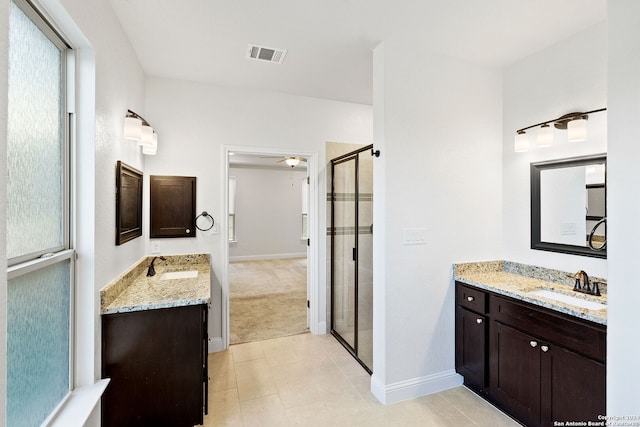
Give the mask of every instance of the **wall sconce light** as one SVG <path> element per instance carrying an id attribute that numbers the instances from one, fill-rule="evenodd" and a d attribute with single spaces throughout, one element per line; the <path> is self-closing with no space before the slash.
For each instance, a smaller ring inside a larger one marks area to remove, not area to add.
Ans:
<path id="1" fill-rule="evenodd" d="M 552 146 L 554 142 L 554 129 L 548 125 L 553 124 L 556 129 L 568 130 L 568 141 L 573 142 L 583 141 L 587 139 L 587 125 L 588 115 L 606 110 L 606 108 L 599 109 L 586 112 L 575 112 L 564 115 L 556 119 L 536 124 L 517 130 L 515 138 L 514 149 L 515 152 L 524 152 L 529 150 L 529 136 L 526 131 L 533 128 L 540 127 L 537 132 L 536 139 L 536 145 L 539 147 L 545 147 Z"/>
<path id="2" fill-rule="evenodd" d="M 129 139 L 137 142 L 142 148 L 143 154 L 148 155 L 155 155 L 157 152 L 157 141 L 158 137 L 148 122 L 142 117 L 133 111 L 132 110 L 128 110 L 124 123 L 124 130 L 123 135 L 125 139 Z"/>

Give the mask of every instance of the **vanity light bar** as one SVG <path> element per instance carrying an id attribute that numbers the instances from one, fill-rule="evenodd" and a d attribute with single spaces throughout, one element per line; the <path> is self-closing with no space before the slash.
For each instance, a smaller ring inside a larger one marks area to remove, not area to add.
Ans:
<path id="1" fill-rule="evenodd" d="M 526 131 L 533 128 L 540 127 L 537 134 L 537 147 L 545 147 L 553 145 L 553 129 L 548 125 L 553 124 L 556 129 L 568 130 L 568 141 L 573 142 L 584 141 L 587 137 L 587 129 L 586 125 L 589 114 L 606 111 L 606 107 L 586 112 L 575 112 L 564 115 L 558 118 L 522 128 L 516 131 L 514 147 L 514 152 L 526 152 L 529 148 L 529 136 Z"/>
<path id="2" fill-rule="evenodd" d="M 148 155 L 155 155 L 157 151 L 157 135 L 151 126 L 143 117 L 131 110 L 128 110 L 125 118 L 123 135 L 125 139 L 129 139 L 138 142 L 138 145 L 142 147 L 143 154 Z"/>

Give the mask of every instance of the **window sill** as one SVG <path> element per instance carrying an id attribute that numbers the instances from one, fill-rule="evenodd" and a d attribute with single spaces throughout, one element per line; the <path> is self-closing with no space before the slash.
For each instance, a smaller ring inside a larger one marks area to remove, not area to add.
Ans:
<path id="1" fill-rule="evenodd" d="M 93 411 L 96 405 L 99 401 L 110 380 L 111 379 L 103 379 L 90 386 L 80 387 L 74 390 L 65 404 L 52 420 L 42 424 L 51 427 L 63 427 L 83 426 Z"/>

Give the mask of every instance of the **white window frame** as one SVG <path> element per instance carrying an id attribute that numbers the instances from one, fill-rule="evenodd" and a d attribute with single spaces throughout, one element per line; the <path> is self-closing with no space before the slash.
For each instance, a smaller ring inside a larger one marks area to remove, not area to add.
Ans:
<path id="1" fill-rule="evenodd" d="M 52 411 L 42 424 L 47 425 L 56 415 L 71 397 L 74 388 L 75 380 L 74 372 L 75 356 L 75 261 L 76 257 L 75 250 L 72 246 L 71 231 L 75 219 L 72 215 L 72 199 L 73 191 L 71 181 L 72 171 L 71 167 L 72 139 L 71 125 L 73 121 L 72 112 L 69 107 L 73 104 L 72 97 L 74 84 L 72 68 L 74 63 L 74 52 L 68 43 L 47 18 L 33 4 L 26 0 L 11 0 L 47 37 L 50 41 L 62 51 L 62 62 L 61 79 L 63 99 L 62 104 L 63 117 L 62 124 L 63 130 L 62 134 L 63 142 L 62 160 L 63 176 L 63 224 L 61 245 L 42 249 L 35 252 L 14 257 L 7 260 L 7 281 L 38 270 L 69 260 L 70 277 L 69 286 L 69 367 L 68 389 L 65 396 Z"/>

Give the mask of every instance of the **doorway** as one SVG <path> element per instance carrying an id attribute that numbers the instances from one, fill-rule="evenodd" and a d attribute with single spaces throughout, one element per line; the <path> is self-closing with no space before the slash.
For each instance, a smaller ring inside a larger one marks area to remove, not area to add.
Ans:
<path id="1" fill-rule="evenodd" d="M 372 206 L 373 198 L 373 164 L 370 145 L 331 160 L 331 334 L 354 356 L 367 372 L 372 373 L 373 367 L 373 214 Z"/>
<path id="2" fill-rule="evenodd" d="M 302 240 L 302 229 L 301 182 L 303 177 L 308 186 L 306 193 L 309 200 L 305 214 L 304 223 L 310 236 L 317 232 L 316 217 L 316 180 L 311 178 L 307 181 L 307 173 L 296 164 L 292 167 L 279 160 L 289 157 L 299 157 L 311 177 L 317 173 L 317 154 L 292 150 L 268 149 L 263 148 L 224 146 L 226 161 L 225 182 L 235 181 L 235 204 L 241 201 L 240 192 L 249 197 L 249 204 L 242 207 L 244 214 L 251 208 L 253 216 L 262 216 L 263 221 L 255 221 L 258 229 L 242 228 L 247 225 L 238 205 L 234 206 L 234 196 L 231 187 L 227 186 L 225 209 L 226 224 L 223 235 L 226 240 L 223 250 L 222 303 L 223 340 L 225 345 L 271 338 L 301 332 L 288 327 L 286 316 L 291 316 L 299 326 L 302 317 L 303 330 L 317 331 L 317 263 L 314 257 L 317 252 L 317 239 Z M 297 201 L 295 205 L 298 246 L 294 250 L 264 249 L 252 254 L 232 249 L 231 245 L 241 246 L 249 241 L 253 234 L 258 234 L 259 228 L 275 228 L 275 222 L 266 217 L 265 204 L 278 205 L 293 194 L 297 195 Z M 252 179 L 274 182 L 286 181 L 290 191 L 260 191 L 251 193 L 248 187 Z M 240 325 L 237 320 L 237 309 L 257 315 Z M 244 339 L 232 330 L 233 318 L 243 331 Z M 275 335 L 265 335 L 257 329 L 273 326 Z M 280 320 L 282 328 L 272 322 L 269 317 L 278 318 L 277 311 L 285 314 Z M 250 158 L 252 165 L 242 164 L 239 157 Z M 280 202 L 276 200 L 280 195 L 285 198 Z M 297 310 L 286 310 L 295 306 Z M 238 243 L 230 242 L 229 237 Z"/>

